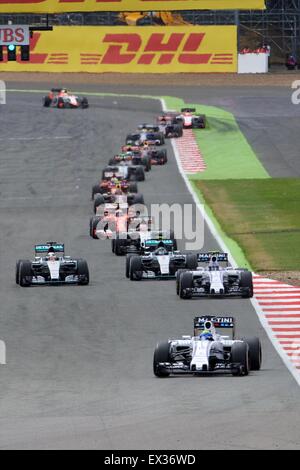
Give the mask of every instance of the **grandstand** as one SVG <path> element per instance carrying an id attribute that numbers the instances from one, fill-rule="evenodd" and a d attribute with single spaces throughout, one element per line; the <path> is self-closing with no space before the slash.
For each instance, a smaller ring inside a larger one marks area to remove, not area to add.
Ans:
<path id="1" fill-rule="evenodd" d="M 9 20 L 16 24 L 29 24 L 38 26 L 45 25 L 95 25 L 109 26 L 126 24 L 147 25 L 180 25 L 184 24 L 203 25 L 239 25 L 239 49 L 247 45 L 252 49 L 263 43 L 271 45 L 271 63 L 284 63 L 286 54 L 291 53 L 300 60 L 300 0 L 266 0 L 267 9 L 263 11 L 238 11 L 206 10 L 171 12 L 151 12 L 147 13 L 135 12 L 122 13 L 114 12 L 100 12 L 78 13 L 48 15 L 16 14 L 12 15 L 4 14 L 0 15 L 0 24 L 7 24 Z"/>

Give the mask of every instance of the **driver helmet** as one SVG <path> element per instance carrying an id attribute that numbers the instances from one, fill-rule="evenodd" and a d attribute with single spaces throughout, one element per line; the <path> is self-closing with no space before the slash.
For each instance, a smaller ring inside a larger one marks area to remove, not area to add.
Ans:
<path id="1" fill-rule="evenodd" d="M 211 332 L 212 331 L 210 331 L 206 329 L 202 331 L 202 332 L 199 336 L 199 337 L 201 340 L 205 340 L 212 341 L 213 340 L 213 336 Z"/>
<path id="2" fill-rule="evenodd" d="M 50 247 L 48 251 L 48 254 L 47 255 L 50 260 L 55 260 L 56 258 L 55 252 L 53 248 L 54 247 Z"/>

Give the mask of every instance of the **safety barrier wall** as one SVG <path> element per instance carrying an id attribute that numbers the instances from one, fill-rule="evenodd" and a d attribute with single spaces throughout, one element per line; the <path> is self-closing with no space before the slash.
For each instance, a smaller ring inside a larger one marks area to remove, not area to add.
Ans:
<path id="1" fill-rule="evenodd" d="M 249 73 L 268 73 L 268 62 L 269 58 L 267 53 L 249 53 L 245 54 L 238 54 L 238 74 Z"/>
<path id="2" fill-rule="evenodd" d="M 26 12 L 29 13 L 50 13 L 88 11 L 146 11 L 157 10 L 161 11 L 184 10 L 219 9 L 223 10 L 230 9 L 265 9 L 265 0 L 0 0 L 0 13 Z"/>
<path id="3" fill-rule="evenodd" d="M 4 52 L 4 61 L 0 63 L 0 71 L 72 72 L 88 72 L 92 73 L 111 72 L 142 73 L 215 72 L 237 72 L 237 28 L 233 26 L 188 26 L 138 27 L 134 26 L 106 27 L 63 26 L 54 27 L 53 31 L 47 31 L 35 32 L 31 40 L 30 62 L 21 62 L 19 56 L 16 62 L 8 61 Z"/>

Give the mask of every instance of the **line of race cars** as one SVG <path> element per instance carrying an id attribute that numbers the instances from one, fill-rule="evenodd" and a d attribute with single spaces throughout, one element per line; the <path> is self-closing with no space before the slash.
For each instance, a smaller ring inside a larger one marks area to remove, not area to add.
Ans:
<path id="1" fill-rule="evenodd" d="M 156 226 L 153 217 L 144 214 L 144 196 L 138 190 L 138 185 L 145 180 L 145 174 L 151 171 L 153 165 L 165 165 L 168 161 L 167 150 L 164 146 L 166 138 L 180 138 L 186 128 L 206 128 L 206 117 L 196 113 L 194 108 L 183 108 L 180 113 L 174 112 L 166 112 L 157 117 L 155 124 L 141 123 L 134 132 L 127 134 L 124 144 L 119 153 L 110 158 L 107 166 L 103 169 L 101 178 L 92 187 L 93 214 L 90 218 L 89 235 L 94 239 L 110 239 L 112 252 L 118 256 L 125 256 L 125 276 L 131 281 L 141 281 L 146 279 L 175 280 L 174 285 L 179 299 L 189 299 L 193 297 L 234 297 L 251 298 L 253 294 L 252 273 L 246 269 L 229 266 L 228 254 L 217 252 L 184 253 L 178 250 L 176 237 L 173 230 L 163 230 Z M 157 344 L 153 359 L 153 371 L 155 376 L 162 378 L 174 374 L 189 374 L 198 375 L 228 372 L 235 376 L 248 375 L 250 370 L 260 370 L 262 355 L 260 340 L 256 337 L 235 339 L 235 321 L 232 316 L 216 315 L 203 315 L 194 318 L 194 332 L 192 336 L 187 335 Z M 64 245 L 53 241 L 35 246 L 35 255 L 33 260 L 18 260 L 16 264 L 16 283 L 23 287 L 50 284 L 72 284 L 87 285 L 89 281 L 89 269 L 86 261 L 82 259 L 74 259 L 64 254 Z M 86 99 L 70 94 L 63 88 L 51 90 L 44 100 L 44 107 L 54 106 L 60 108 L 85 108 L 89 106 Z"/>
<path id="2" fill-rule="evenodd" d="M 152 217 L 143 215 L 144 197 L 137 191 L 137 182 L 143 181 L 141 165 L 146 172 L 150 171 L 153 164 L 165 164 L 167 160 L 167 151 L 162 148 L 167 137 L 178 138 L 182 136 L 185 127 L 205 128 L 206 123 L 205 116 L 192 117 L 193 110 L 186 108 L 182 110 L 182 116 L 188 115 L 185 121 L 175 113 L 166 113 L 157 118 L 157 125 L 145 123 L 139 125 L 136 131 L 127 135 L 125 144 L 121 153 L 113 157 L 108 163 L 112 166 L 104 168 L 101 181 L 92 187 L 92 197 L 95 215 L 90 218 L 90 236 L 95 239 L 102 238 L 111 238 L 112 252 L 118 256 L 125 256 L 125 276 L 132 281 L 140 281 L 144 279 L 175 279 L 176 291 L 180 299 L 188 299 L 194 297 L 234 297 L 251 298 L 253 294 L 252 273 L 246 269 L 236 269 L 229 265 L 227 254 L 216 251 L 205 253 L 182 253 L 177 248 L 177 241 L 173 230 L 164 231 L 156 227 Z M 174 374 L 190 374 L 197 375 L 217 373 L 230 373 L 234 376 L 247 375 L 250 370 L 259 370 L 261 366 L 262 352 L 259 338 L 235 338 L 235 318 L 221 315 L 196 317 L 194 321 L 194 335 L 166 341 L 157 345 L 154 352 L 153 363 L 154 375 L 161 378 Z M 120 166 L 112 167 L 117 162 Z"/>

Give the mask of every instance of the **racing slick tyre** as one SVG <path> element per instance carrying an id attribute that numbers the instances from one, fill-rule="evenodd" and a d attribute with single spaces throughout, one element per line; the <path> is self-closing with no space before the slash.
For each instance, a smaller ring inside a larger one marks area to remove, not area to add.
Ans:
<path id="1" fill-rule="evenodd" d="M 118 256 L 123 256 L 125 254 L 123 250 L 122 251 L 122 247 L 126 245 L 126 239 L 123 239 L 117 238 L 113 241 L 115 242 L 114 249 L 114 253 Z"/>
<path id="2" fill-rule="evenodd" d="M 77 261 L 77 274 L 79 277 L 78 285 L 88 285 L 89 283 L 89 272 L 88 265 L 86 261 L 87 260 L 79 259 Z"/>
<path id="3" fill-rule="evenodd" d="M 198 259 L 196 254 L 187 254 L 186 257 L 186 268 L 190 270 L 196 270 L 198 266 Z"/>
<path id="4" fill-rule="evenodd" d="M 181 137 L 182 137 L 183 133 L 183 129 L 181 125 L 174 125 L 174 134 L 175 132 L 178 138 Z"/>
<path id="5" fill-rule="evenodd" d="M 177 295 L 179 295 L 180 287 L 179 288 L 180 284 L 180 279 L 181 273 L 186 272 L 186 269 L 178 269 L 176 273 L 176 291 Z"/>
<path id="6" fill-rule="evenodd" d="M 151 170 L 151 158 L 148 156 L 142 158 L 142 164 L 145 168 L 145 171 L 148 172 Z"/>
<path id="7" fill-rule="evenodd" d="M 31 261 L 27 260 L 21 260 L 19 268 L 19 285 L 22 287 L 29 287 L 32 283 L 33 271 L 32 273 Z"/>
<path id="8" fill-rule="evenodd" d="M 88 108 L 89 106 L 88 99 L 85 97 L 83 97 L 81 103 L 81 108 L 84 109 Z"/>
<path id="9" fill-rule="evenodd" d="M 130 262 L 133 255 L 132 252 L 131 254 L 127 254 L 126 257 L 126 271 L 125 269 L 126 278 L 130 279 Z"/>
<path id="10" fill-rule="evenodd" d="M 241 272 L 241 276 L 239 285 L 242 290 L 242 297 L 245 298 L 249 298 L 253 297 L 253 287 L 252 272 L 248 271 L 243 271 L 245 272 Z"/>
<path id="11" fill-rule="evenodd" d="M 132 199 L 132 204 L 139 204 L 144 205 L 144 199 L 143 194 L 139 193 L 138 193 L 134 194 L 134 195 Z"/>
<path id="12" fill-rule="evenodd" d="M 18 260 L 16 263 L 16 284 L 19 284 L 20 282 L 20 266 L 22 262 L 26 262 L 28 260 Z"/>
<path id="13" fill-rule="evenodd" d="M 95 199 L 94 204 L 94 212 L 96 215 L 97 209 L 100 205 L 105 204 L 105 200 L 103 196 L 104 195 L 99 194 Z"/>
<path id="14" fill-rule="evenodd" d="M 51 98 L 50 98 L 47 96 L 46 95 L 43 99 L 43 106 L 46 107 L 50 107 L 52 101 Z"/>
<path id="15" fill-rule="evenodd" d="M 161 378 L 167 377 L 170 375 L 169 371 L 168 371 L 162 367 L 159 367 L 159 363 L 166 362 L 170 362 L 170 347 L 168 342 L 163 342 L 165 343 L 158 343 L 155 349 L 153 359 L 153 371 L 155 376 Z"/>
<path id="16" fill-rule="evenodd" d="M 102 192 L 102 191 L 101 187 L 97 184 L 98 185 L 94 185 L 92 188 L 92 199 L 93 201 L 96 194 L 101 194 Z"/>
<path id="17" fill-rule="evenodd" d="M 91 217 L 90 220 L 90 236 L 94 239 L 99 239 L 99 238 L 96 233 L 97 226 L 100 220 L 100 218 L 98 217 Z"/>
<path id="18" fill-rule="evenodd" d="M 129 270 L 129 274 L 130 280 L 135 281 L 139 281 L 142 279 L 143 273 L 142 264 L 141 260 L 139 256 L 132 256 L 130 262 Z"/>
<path id="19" fill-rule="evenodd" d="M 162 164 L 166 164 L 168 161 L 167 154 L 167 150 L 165 149 L 164 148 L 161 152 L 160 157 L 162 160 Z"/>
<path id="20" fill-rule="evenodd" d="M 143 166 L 138 166 L 136 170 L 136 180 L 139 181 L 144 181 L 145 179 L 145 174 Z"/>
<path id="21" fill-rule="evenodd" d="M 136 182 L 130 182 L 128 188 L 129 192 L 132 193 L 137 193 L 138 191 L 138 187 Z"/>
<path id="22" fill-rule="evenodd" d="M 252 337 L 250 338 L 242 338 L 244 342 L 248 344 L 249 349 L 250 363 L 250 370 L 260 370 L 261 366 L 262 358 L 262 351 L 260 339 L 257 337 Z"/>
<path id="23" fill-rule="evenodd" d="M 192 297 L 191 293 L 187 293 L 185 289 L 192 288 L 193 286 L 193 274 L 190 272 L 182 272 L 179 278 L 179 295 L 181 299 L 188 299 Z"/>
<path id="24" fill-rule="evenodd" d="M 231 362 L 234 363 L 238 364 L 241 366 L 232 370 L 232 375 L 235 376 L 243 376 L 248 375 L 249 371 L 249 347 L 247 343 L 243 342 L 239 342 L 237 343 L 233 343 L 231 350 Z"/>
<path id="25" fill-rule="evenodd" d="M 65 107 L 64 100 L 62 98 L 58 98 L 57 104 L 57 108 L 62 109 Z"/>

